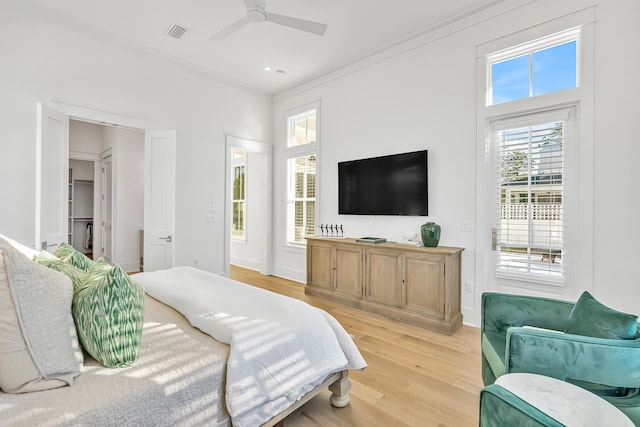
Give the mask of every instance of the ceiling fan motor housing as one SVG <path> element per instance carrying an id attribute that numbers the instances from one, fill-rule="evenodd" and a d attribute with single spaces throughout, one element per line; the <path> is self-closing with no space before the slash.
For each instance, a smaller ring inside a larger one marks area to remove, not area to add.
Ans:
<path id="1" fill-rule="evenodd" d="M 256 23 L 263 22 L 266 20 L 266 13 L 264 9 L 259 7 L 255 7 L 250 9 L 247 11 L 247 18 L 251 21 Z"/>

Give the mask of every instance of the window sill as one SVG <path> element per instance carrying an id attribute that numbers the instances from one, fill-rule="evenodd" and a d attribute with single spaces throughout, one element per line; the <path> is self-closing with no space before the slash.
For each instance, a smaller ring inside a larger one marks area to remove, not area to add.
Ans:
<path id="1" fill-rule="evenodd" d="M 565 280 L 564 276 L 556 277 L 551 277 L 542 275 L 526 273 L 495 271 L 496 278 L 503 279 L 519 281 L 551 286 L 558 287 L 565 287 Z"/>
<path id="2" fill-rule="evenodd" d="M 286 252 L 305 254 L 306 252 L 306 245 L 299 245 L 285 244 L 283 250 Z"/>

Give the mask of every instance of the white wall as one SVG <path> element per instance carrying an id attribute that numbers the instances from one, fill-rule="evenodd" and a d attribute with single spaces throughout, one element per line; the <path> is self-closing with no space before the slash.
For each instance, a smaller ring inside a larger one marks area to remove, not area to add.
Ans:
<path id="1" fill-rule="evenodd" d="M 640 314 L 640 280 L 637 273 L 640 254 L 637 244 L 640 240 L 640 229 L 637 225 L 640 202 L 637 186 L 640 145 L 638 141 L 638 125 L 640 90 L 640 82 L 637 71 L 640 67 L 640 56 L 631 53 L 634 45 L 640 38 L 640 2 L 633 0 L 608 0 L 599 2 L 596 47 L 596 119 L 594 124 L 595 140 L 595 172 L 594 179 L 595 243 L 594 266 L 583 266 L 594 270 L 594 293 L 619 310 Z"/>
<path id="2" fill-rule="evenodd" d="M 92 181 L 94 180 L 94 172 L 93 163 L 88 161 L 80 160 L 69 160 L 69 168 L 73 171 L 72 175 L 73 179 Z"/>
<path id="3" fill-rule="evenodd" d="M 104 143 L 103 130 L 104 126 L 76 120 L 70 120 L 69 129 L 69 151 L 73 152 L 93 154 L 99 155 L 104 149 Z"/>
<path id="4" fill-rule="evenodd" d="M 636 181 L 640 145 L 637 141 L 637 101 L 640 91 L 637 75 L 640 59 L 633 53 L 632 40 L 640 40 L 640 2 L 632 0 L 573 0 L 560 3 L 550 0 L 518 3 L 523 6 L 513 11 L 503 10 L 517 2 L 497 6 L 504 12 L 491 18 L 487 13 L 455 23 L 342 70 L 277 96 L 274 103 L 274 272 L 301 282 L 305 280 L 305 260 L 303 251 L 296 252 L 284 247 L 285 164 L 283 154 L 286 138 L 286 111 L 316 100 L 321 102 L 319 173 L 318 177 L 320 216 L 317 222 L 344 224 L 345 234 L 352 237 L 374 234 L 396 241 L 405 230 L 415 230 L 429 219 L 442 225 L 441 245 L 464 247 L 462 262 L 462 280 L 476 285 L 474 291 L 462 293 L 463 313 L 467 324 L 479 324 L 479 298 L 486 285 L 475 279 L 475 262 L 490 250 L 489 242 L 476 241 L 476 232 L 462 232 L 463 221 L 476 221 L 476 192 L 476 157 L 479 144 L 476 135 L 476 47 L 481 44 L 597 4 L 595 92 L 595 156 L 594 193 L 595 229 L 581 229 L 578 233 L 595 236 L 594 264 L 579 267 L 593 270 L 595 296 L 620 310 L 639 313 L 640 289 L 634 267 L 640 256 L 635 246 L 640 236 L 634 221 L 640 208 Z M 410 151 L 429 149 L 429 217 L 395 217 L 341 216 L 337 214 L 337 161 Z"/>
<path id="5" fill-rule="evenodd" d="M 111 40 L 84 27 L 70 28 L 60 26 L 38 9 L 20 0 L 3 1 L 0 17 L 0 49 L 3 65 L 0 69 L 0 180 L 0 200 L 11 205 L 11 209 L 0 209 L 0 231 L 22 242 L 34 242 L 35 200 L 35 166 L 36 102 L 41 101 L 65 110 L 70 105 L 85 106 L 96 113 L 128 121 L 149 122 L 153 128 L 177 129 L 175 258 L 178 265 L 191 264 L 198 257 L 204 270 L 223 272 L 223 221 L 205 225 L 205 216 L 209 210 L 212 194 L 220 205 L 224 199 L 224 133 L 254 140 L 269 141 L 271 137 L 271 97 L 225 83 L 210 76 L 158 57 L 119 40 Z"/>

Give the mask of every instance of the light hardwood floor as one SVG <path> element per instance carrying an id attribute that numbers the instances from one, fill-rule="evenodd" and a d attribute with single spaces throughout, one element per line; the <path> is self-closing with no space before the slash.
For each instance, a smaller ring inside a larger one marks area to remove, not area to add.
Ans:
<path id="1" fill-rule="evenodd" d="M 482 387 L 481 370 L 480 329 L 463 325 L 453 336 L 447 336 L 385 318 L 363 311 L 305 295 L 303 284 L 271 276 L 264 276 L 254 271 L 231 265 L 231 277 L 236 280 L 305 301 L 330 313 L 355 337 L 355 342 L 369 366 L 363 371 L 350 371 L 352 385 L 350 406 L 343 408 L 333 408 L 329 402 L 329 391 L 324 391 L 285 419 L 285 427 L 321 426 L 325 427 L 352 426 L 362 427 L 381 426 L 399 427 L 408 426 L 478 426 L 479 394 Z"/>

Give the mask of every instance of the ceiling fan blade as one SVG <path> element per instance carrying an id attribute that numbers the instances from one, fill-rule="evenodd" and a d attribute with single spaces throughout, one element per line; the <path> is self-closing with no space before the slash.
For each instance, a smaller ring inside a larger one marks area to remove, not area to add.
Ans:
<path id="1" fill-rule="evenodd" d="M 211 40 L 222 41 L 246 25 L 251 22 L 247 16 L 234 23 L 228 26 L 217 33 L 210 37 Z"/>
<path id="2" fill-rule="evenodd" d="M 266 21 L 286 26 L 318 35 L 322 36 L 325 32 L 328 25 L 315 22 L 287 16 L 271 13 L 266 13 Z"/>
<path id="3" fill-rule="evenodd" d="M 261 4 L 263 9 L 264 7 L 264 2 L 260 2 L 259 0 L 244 0 L 245 5 L 247 9 L 255 8 L 257 6 Z"/>

